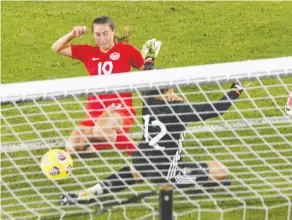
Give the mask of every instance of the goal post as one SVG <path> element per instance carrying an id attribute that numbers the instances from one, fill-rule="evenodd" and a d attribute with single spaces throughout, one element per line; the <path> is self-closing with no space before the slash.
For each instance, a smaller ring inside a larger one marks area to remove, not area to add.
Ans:
<path id="1" fill-rule="evenodd" d="M 94 206 L 63 207 L 58 203 L 61 193 L 76 191 L 90 187 L 124 166 L 131 163 L 131 157 L 114 148 L 98 151 L 96 157 L 84 160 L 75 158 L 73 172 L 71 176 L 64 180 L 54 181 L 47 179 L 41 171 L 40 160 L 49 149 L 58 148 L 64 149 L 65 144 L 71 132 L 79 121 L 83 120 L 86 114 L 85 104 L 87 96 L 111 93 L 133 92 L 134 104 L 137 114 L 129 135 L 137 142 L 142 139 L 143 133 L 141 91 L 151 90 L 155 88 L 174 88 L 175 92 L 191 104 L 216 102 L 229 90 L 232 82 L 241 82 L 247 86 L 242 94 L 224 114 L 213 119 L 188 125 L 182 155 L 186 162 L 220 161 L 228 168 L 231 185 L 211 192 L 205 189 L 173 189 L 173 207 L 173 219 L 220 219 L 231 220 L 233 215 L 240 219 L 251 219 L 255 216 L 259 219 L 269 219 L 273 214 L 287 220 L 292 219 L 292 117 L 286 114 L 285 109 L 287 98 L 292 89 L 292 57 L 277 58 L 204 65 L 100 76 L 93 76 L 52 80 L 4 84 L 0 85 L 1 112 L 1 219 L 52 219 L 61 218 L 65 219 L 69 216 L 86 214 L 86 218 L 117 219 L 156 219 L 163 207 L 159 205 L 157 194 L 147 193 L 156 189 L 156 185 L 148 181 L 133 185 L 129 189 L 116 193 L 100 196 L 101 204 Z M 96 217 L 98 210 L 111 204 L 116 204 L 98 217 Z M 133 203 L 123 202 L 134 196 L 142 199 Z"/>

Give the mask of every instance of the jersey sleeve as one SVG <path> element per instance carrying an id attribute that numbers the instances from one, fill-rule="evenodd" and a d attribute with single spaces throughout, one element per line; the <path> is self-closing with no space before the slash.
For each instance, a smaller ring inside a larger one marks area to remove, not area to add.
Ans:
<path id="1" fill-rule="evenodd" d="M 144 57 L 143 59 L 142 55 L 139 50 L 134 47 L 130 45 L 129 46 L 128 50 L 129 50 L 131 66 L 138 69 L 142 67 L 144 64 Z"/>
<path id="2" fill-rule="evenodd" d="M 90 51 L 91 47 L 88 45 L 71 45 L 72 60 L 73 59 L 77 59 L 83 62 L 86 57 L 88 56 L 88 52 Z"/>
<path id="3" fill-rule="evenodd" d="M 234 90 L 227 92 L 227 95 L 223 96 L 218 102 L 210 104 L 209 103 L 203 104 L 195 104 L 191 105 L 187 103 L 177 107 L 174 109 L 175 111 L 183 122 L 190 122 L 203 121 L 210 118 L 216 117 L 225 113 L 232 104 L 234 100 L 236 100 L 239 96 Z"/>

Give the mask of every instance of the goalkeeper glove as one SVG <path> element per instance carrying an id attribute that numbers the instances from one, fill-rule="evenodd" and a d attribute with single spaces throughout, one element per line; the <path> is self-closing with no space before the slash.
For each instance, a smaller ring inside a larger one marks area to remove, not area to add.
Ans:
<path id="1" fill-rule="evenodd" d="M 141 53 L 144 59 L 146 59 L 148 57 L 152 57 L 154 61 L 154 59 L 156 59 L 159 53 L 162 43 L 161 41 L 157 41 L 154 37 L 153 39 L 146 41 L 146 42 L 143 46 L 142 51 L 141 49 Z"/>
<path id="2" fill-rule="evenodd" d="M 241 94 L 244 88 L 240 83 L 232 83 L 231 87 L 234 91 L 235 89 L 235 91 L 239 96 Z"/>
<path id="3" fill-rule="evenodd" d="M 145 59 L 144 70 L 153 70 L 154 68 L 154 61 L 157 57 L 159 53 L 162 43 L 161 41 L 157 41 L 154 37 L 153 39 L 146 41 L 146 42 L 143 46 L 142 50 L 141 51 L 142 55 L 144 58 Z"/>

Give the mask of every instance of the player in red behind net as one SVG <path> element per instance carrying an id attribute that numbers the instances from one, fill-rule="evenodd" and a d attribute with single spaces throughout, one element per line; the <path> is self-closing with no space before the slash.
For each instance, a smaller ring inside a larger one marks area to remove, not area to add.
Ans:
<path id="1" fill-rule="evenodd" d="M 292 92 L 290 92 L 290 95 L 288 97 L 287 102 L 285 106 L 286 113 L 290 116 L 292 116 Z"/>
<path id="2" fill-rule="evenodd" d="M 147 63 L 153 63 L 155 58 L 158 54 L 160 48 L 161 42 L 154 39 L 147 41 L 142 50 L 142 54 L 134 47 L 127 43 L 129 39 L 129 33 L 126 29 L 125 35 L 121 37 L 117 37 L 115 33 L 115 25 L 111 18 L 106 16 L 96 17 L 92 23 L 92 32 L 97 46 L 70 44 L 70 41 L 77 37 L 84 35 L 86 30 L 85 26 L 77 26 L 71 31 L 56 41 L 52 46 L 53 52 L 80 60 L 85 66 L 91 76 L 116 74 L 130 71 L 132 67 L 143 70 L 147 67 Z M 66 148 L 68 152 L 80 151 L 85 152 L 109 148 L 113 146 L 132 155 L 135 151 L 136 147 L 133 141 L 127 137 L 130 127 L 133 125 L 136 112 L 133 106 L 132 94 L 128 92 L 126 93 L 101 95 L 97 96 L 89 96 L 86 105 L 87 113 L 87 117 L 82 121 L 78 125 L 73 131 L 67 142 Z M 147 57 L 148 52 L 153 52 L 154 57 Z"/>

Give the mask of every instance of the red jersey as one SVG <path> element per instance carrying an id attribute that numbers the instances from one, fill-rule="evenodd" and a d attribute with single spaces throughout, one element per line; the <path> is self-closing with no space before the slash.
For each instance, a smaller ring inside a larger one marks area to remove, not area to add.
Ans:
<path id="1" fill-rule="evenodd" d="M 116 43 L 113 48 L 111 48 L 107 53 L 102 52 L 98 46 L 82 45 L 71 45 L 72 57 L 73 59 L 77 59 L 84 63 L 85 66 L 90 75 L 105 75 L 116 74 L 124 72 L 129 72 L 131 69 L 131 67 L 137 68 L 141 68 L 144 64 L 144 60 L 140 52 L 134 47 L 128 44 L 122 43 Z M 99 95 L 98 97 L 92 96 L 88 97 L 87 105 L 86 106 L 88 111 L 91 112 L 95 110 L 101 110 L 106 108 L 110 106 L 114 103 L 125 103 L 129 107 L 133 107 L 132 93 L 120 93 L 119 96 L 116 94 L 111 94 Z"/>

